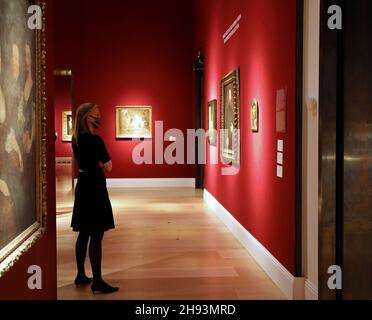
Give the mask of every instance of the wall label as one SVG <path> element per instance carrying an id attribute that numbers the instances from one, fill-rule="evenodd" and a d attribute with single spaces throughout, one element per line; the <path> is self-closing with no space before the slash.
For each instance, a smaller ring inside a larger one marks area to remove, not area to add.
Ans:
<path id="1" fill-rule="evenodd" d="M 284 140 L 278 140 L 277 143 L 277 177 L 279 178 L 283 178 L 284 174 L 283 171 L 284 171 L 283 167 L 284 161 Z"/>
<path id="2" fill-rule="evenodd" d="M 239 21 L 240 21 L 242 17 L 241 13 L 234 22 L 224 34 L 223 36 L 223 40 L 225 44 L 229 41 L 229 40 L 236 32 L 239 28 L 240 26 Z"/>

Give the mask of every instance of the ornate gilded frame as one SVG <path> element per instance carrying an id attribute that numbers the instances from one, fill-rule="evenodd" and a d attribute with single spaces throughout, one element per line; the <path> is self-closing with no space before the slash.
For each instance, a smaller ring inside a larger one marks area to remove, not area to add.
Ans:
<path id="1" fill-rule="evenodd" d="M 34 223 L 20 234 L 4 248 L 0 250 L 0 278 L 13 267 L 17 260 L 32 247 L 45 232 L 46 228 L 47 204 L 47 181 L 46 170 L 47 166 L 46 155 L 46 76 L 45 72 L 46 68 L 45 15 L 45 0 L 36 0 L 35 4 L 41 7 L 43 15 L 42 26 L 42 30 L 35 30 L 36 54 L 35 53 L 36 65 L 36 72 L 35 76 L 36 90 L 36 115 L 35 119 L 36 123 L 35 127 L 36 153 L 37 171 L 36 176 L 36 218 Z"/>
<path id="2" fill-rule="evenodd" d="M 221 81 L 221 106 L 220 115 L 221 125 L 220 141 L 221 148 L 220 146 L 221 157 L 224 162 L 228 164 L 240 164 L 240 72 L 239 68 L 237 68 L 224 77 Z M 233 113 L 233 125 L 234 129 L 232 137 L 233 140 L 232 145 L 232 149 L 226 148 L 226 133 L 229 128 L 225 128 L 225 88 L 230 85 L 232 85 L 233 93 L 232 91 Z"/>

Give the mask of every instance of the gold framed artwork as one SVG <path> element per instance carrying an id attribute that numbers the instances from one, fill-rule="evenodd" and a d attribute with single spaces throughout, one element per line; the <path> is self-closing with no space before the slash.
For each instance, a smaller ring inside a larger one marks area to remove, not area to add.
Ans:
<path id="1" fill-rule="evenodd" d="M 213 100 L 208 103 L 208 107 L 209 115 L 208 113 L 209 124 L 208 128 L 209 134 L 209 141 L 210 145 L 215 146 L 217 145 L 217 100 Z"/>
<path id="2" fill-rule="evenodd" d="M 72 111 L 63 111 L 62 116 L 62 141 L 65 142 L 70 142 L 72 141 L 73 129 L 73 120 Z"/>
<path id="3" fill-rule="evenodd" d="M 29 0 L 14 0 L 11 5 L 5 0 L 0 0 L 0 49 L 1 54 L 0 75 L 0 221 L 0 277 L 11 268 L 21 255 L 28 251 L 41 236 L 45 232 L 47 208 L 46 167 L 46 121 L 45 98 L 46 93 L 45 74 L 45 19 L 41 30 L 30 30 L 27 25 L 29 16 L 27 10 L 30 4 Z M 40 6 L 45 13 L 45 1 L 39 0 L 34 3 Z"/>
<path id="4" fill-rule="evenodd" d="M 116 138 L 121 139 L 131 139 L 152 138 L 152 106 L 125 106 L 123 107 L 116 107 Z"/>
<path id="5" fill-rule="evenodd" d="M 220 114 L 221 120 L 221 157 L 225 163 L 240 164 L 240 73 L 239 68 L 237 68 L 222 79 L 221 84 L 221 110 Z"/>
<path id="6" fill-rule="evenodd" d="M 259 130 L 259 108 L 258 101 L 255 99 L 252 100 L 251 109 L 251 128 L 252 132 L 258 132 Z"/>

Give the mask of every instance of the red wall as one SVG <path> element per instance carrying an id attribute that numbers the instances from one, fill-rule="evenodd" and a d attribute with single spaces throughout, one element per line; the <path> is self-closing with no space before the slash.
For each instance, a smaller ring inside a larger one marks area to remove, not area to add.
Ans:
<path id="1" fill-rule="evenodd" d="M 241 78 L 241 167 L 239 174 L 235 176 L 221 176 L 221 166 L 208 165 L 206 169 L 206 187 L 229 212 L 233 213 L 236 219 L 290 271 L 294 274 L 295 248 L 295 93 L 296 71 L 296 0 L 235 0 L 231 1 L 219 0 L 197 0 L 196 7 L 195 49 L 202 46 L 206 56 L 206 71 L 205 114 L 207 119 L 207 101 L 216 98 L 220 107 L 220 82 L 224 75 L 240 66 Z M 277 134 L 275 125 L 276 91 L 286 87 L 288 96 L 288 130 L 286 134 Z M 252 133 L 250 127 L 250 104 L 253 98 L 257 98 L 260 106 L 260 133 Z M 284 179 L 276 178 L 277 139 L 284 139 Z M 240 27 L 234 36 L 224 45 L 222 36 L 241 13 Z"/>
<path id="2" fill-rule="evenodd" d="M 47 0 L 46 24 L 47 34 L 47 54 L 46 58 L 47 66 L 46 74 L 47 78 L 47 100 L 46 104 L 47 112 L 47 172 L 48 192 L 47 190 L 48 201 L 47 232 L 15 265 L 13 268 L 0 279 L 0 299 L 10 299 L 14 300 L 19 299 L 25 300 L 26 299 L 57 299 L 56 248 L 56 216 L 55 193 L 55 171 L 54 148 L 54 114 L 53 91 L 53 30 L 52 7 L 52 0 Z M 43 289 L 32 291 L 28 289 L 27 284 L 28 277 L 27 270 L 30 265 L 38 265 L 41 267 L 43 276 L 42 281 Z"/>
<path id="3" fill-rule="evenodd" d="M 183 165 L 150 165 L 136 166 L 132 160 L 132 150 L 136 143 L 129 141 L 115 139 L 115 106 L 132 105 L 151 105 L 153 109 L 153 122 L 164 120 L 164 129 L 177 128 L 185 131 L 194 127 L 194 106 L 192 96 L 193 83 L 192 30 L 193 23 L 192 16 L 193 2 L 188 0 L 163 0 L 159 1 L 147 0 L 126 1 L 118 0 L 111 0 L 108 6 L 99 1 L 73 0 L 55 2 L 56 66 L 60 68 L 71 68 L 75 74 L 75 91 L 76 105 L 91 101 L 100 105 L 103 123 L 100 133 L 104 139 L 113 160 L 113 172 L 107 177 L 112 178 L 182 178 L 195 176 L 193 166 Z"/>
<path id="4" fill-rule="evenodd" d="M 55 130 L 58 134 L 57 138 L 55 142 L 55 147 L 56 157 L 71 157 L 72 153 L 71 142 L 66 142 L 62 141 L 63 134 L 62 127 L 62 112 L 71 110 L 71 78 L 63 76 L 58 76 L 54 78 L 54 93 L 55 115 Z"/>

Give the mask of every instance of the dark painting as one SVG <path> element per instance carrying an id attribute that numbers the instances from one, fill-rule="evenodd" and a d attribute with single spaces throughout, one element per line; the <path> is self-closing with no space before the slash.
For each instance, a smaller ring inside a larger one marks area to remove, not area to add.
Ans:
<path id="1" fill-rule="evenodd" d="M 33 3 L 25 0 L 0 0 L 0 263 L 6 258 L 4 251 L 10 252 L 9 247 L 13 241 L 38 222 L 38 191 L 40 159 L 40 124 L 41 111 L 37 97 L 39 84 L 37 75 L 38 51 L 37 31 L 29 29 L 27 25 L 28 19 L 28 7 Z"/>
<path id="2" fill-rule="evenodd" d="M 231 163 L 238 164 L 240 161 L 240 82 L 239 69 L 236 69 L 223 78 L 221 82 L 221 151 L 222 159 L 227 163 Z"/>

